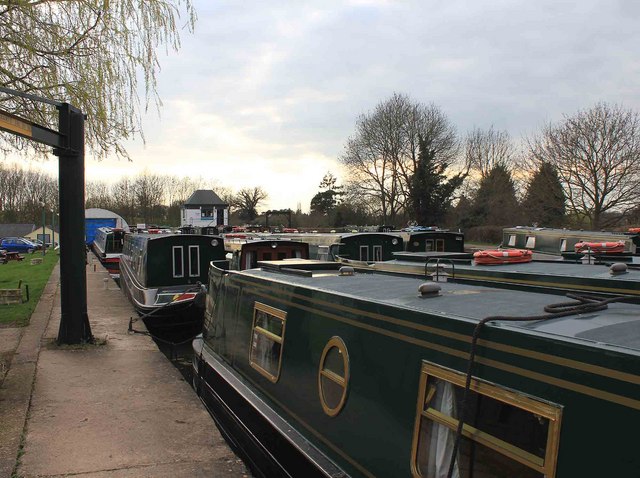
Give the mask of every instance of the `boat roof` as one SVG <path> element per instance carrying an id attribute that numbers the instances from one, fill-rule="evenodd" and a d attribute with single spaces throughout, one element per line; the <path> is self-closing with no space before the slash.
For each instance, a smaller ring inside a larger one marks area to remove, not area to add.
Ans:
<path id="1" fill-rule="evenodd" d="M 585 280 L 594 279 L 604 279 L 624 283 L 635 283 L 640 282 L 640 270 L 627 263 L 627 273 L 618 275 L 611 274 L 609 265 L 601 264 L 587 264 L 559 260 L 555 261 L 533 261 L 526 263 L 521 263 L 489 265 L 476 264 L 472 262 L 468 264 L 460 263 L 455 264 L 456 270 L 461 271 L 471 270 L 476 271 L 481 271 L 485 274 L 496 274 L 517 276 L 522 275 L 543 275 L 547 276 L 580 278 Z M 395 260 L 385 261 L 385 264 L 412 267 L 416 268 L 416 260 Z M 455 258 L 455 255 L 447 254 L 443 258 Z M 441 265 L 448 267 L 448 263 L 444 260 Z M 428 266 L 436 266 L 433 260 Z M 424 270 L 424 265 L 420 265 L 421 269 Z M 439 258 L 435 254 L 431 257 Z"/>
<path id="2" fill-rule="evenodd" d="M 503 233 L 513 233 L 518 231 L 525 232 L 530 232 L 537 233 L 535 232 L 546 233 L 544 232 L 563 235 L 562 234 L 574 236 L 575 235 L 581 235 L 586 237 L 586 238 L 594 236 L 632 236 L 635 234 L 623 231 L 611 231 L 579 230 L 556 228 L 537 227 L 527 226 L 513 226 L 515 227 L 504 228 Z"/>
<path id="3" fill-rule="evenodd" d="M 342 275 L 340 269 L 346 266 L 330 262 L 294 260 L 260 262 L 261 268 L 243 271 L 237 273 L 261 279 L 303 287 L 377 303 L 465 321 L 477 322 L 488 316 L 517 317 L 543 315 L 545 306 L 570 301 L 556 295 L 450 282 L 437 283 L 440 287 L 439 295 L 432 297 L 420 296 L 418 287 L 426 281 L 421 278 L 364 272 L 351 275 Z M 595 347 L 612 348 L 640 356 L 640 304 L 616 302 L 609 304 L 607 309 L 586 314 L 529 322 L 518 322 L 494 321 L 489 326 L 498 326 L 533 334 L 549 334 L 564 340 L 585 342 Z"/>

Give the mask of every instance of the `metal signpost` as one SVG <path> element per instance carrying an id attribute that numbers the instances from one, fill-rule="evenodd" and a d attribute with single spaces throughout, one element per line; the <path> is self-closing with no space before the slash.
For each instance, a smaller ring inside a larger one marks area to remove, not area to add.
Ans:
<path id="1" fill-rule="evenodd" d="M 19 136 L 53 147 L 53 153 L 59 157 L 59 202 L 60 206 L 59 227 L 61 290 L 61 318 L 58 339 L 58 344 L 76 344 L 87 343 L 93 340 L 87 312 L 86 281 L 86 260 L 84 200 L 84 116 L 81 111 L 67 103 L 62 103 L 2 87 L 0 91 L 14 96 L 18 96 L 55 106 L 59 113 L 59 131 L 55 131 L 4 111 L 0 109 L 0 129 Z"/>

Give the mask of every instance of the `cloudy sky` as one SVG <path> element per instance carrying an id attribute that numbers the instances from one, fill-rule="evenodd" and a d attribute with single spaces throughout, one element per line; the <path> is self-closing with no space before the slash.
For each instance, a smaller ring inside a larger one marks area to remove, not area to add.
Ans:
<path id="1" fill-rule="evenodd" d="M 354 128 L 355 120 L 397 91 L 417 102 L 436 104 L 447 114 L 462 136 L 473 127 L 505 129 L 516 139 L 535 133 L 542 125 L 604 100 L 640 111 L 640 1 L 579 1 L 382 1 L 228 1 L 194 0 L 199 17 L 194 35 L 183 33 L 181 51 L 160 58 L 159 92 L 164 104 L 160 119 L 154 111 L 145 118 L 146 145 L 135 141 L 128 145 L 133 162 L 87 159 L 87 179 L 94 179 L 136 174 L 146 168 L 153 172 L 209 178 L 233 190 L 260 185 L 270 193 L 265 208 L 294 208 L 300 202 L 304 211 L 327 170 L 342 178 L 337 159 Z"/>

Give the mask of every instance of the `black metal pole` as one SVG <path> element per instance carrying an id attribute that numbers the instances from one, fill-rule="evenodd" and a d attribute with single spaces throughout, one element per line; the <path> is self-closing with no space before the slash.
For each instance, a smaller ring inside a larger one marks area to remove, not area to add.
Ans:
<path id="1" fill-rule="evenodd" d="M 43 257 L 45 256 L 46 252 L 46 233 L 45 229 L 46 217 L 45 202 L 43 197 L 42 202 L 42 253 Z"/>
<path id="2" fill-rule="evenodd" d="M 84 116 L 81 111 L 64 102 L 59 108 L 59 132 L 67 138 L 66 147 L 55 150 L 59 158 L 59 200 L 60 210 L 59 225 L 61 289 L 61 318 L 57 344 L 79 344 L 93 341 L 87 311 L 85 223 L 84 208 Z"/>

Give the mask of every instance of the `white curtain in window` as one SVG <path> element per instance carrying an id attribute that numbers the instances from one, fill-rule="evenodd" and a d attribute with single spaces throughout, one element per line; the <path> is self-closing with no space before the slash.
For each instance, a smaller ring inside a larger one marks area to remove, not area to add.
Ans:
<path id="1" fill-rule="evenodd" d="M 428 432 L 430 435 L 426 474 L 426 478 L 446 478 L 450 464 L 456 434 L 454 430 L 434 422 L 430 422 L 431 426 Z M 454 386 L 448 382 L 438 380 L 435 394 L 432 400 L 431 407 L 446 415 L 453 417 L 457 417 L 455 402 Z M 457 461 L 451 478 L 459 478 L 459 470 Z"/>

